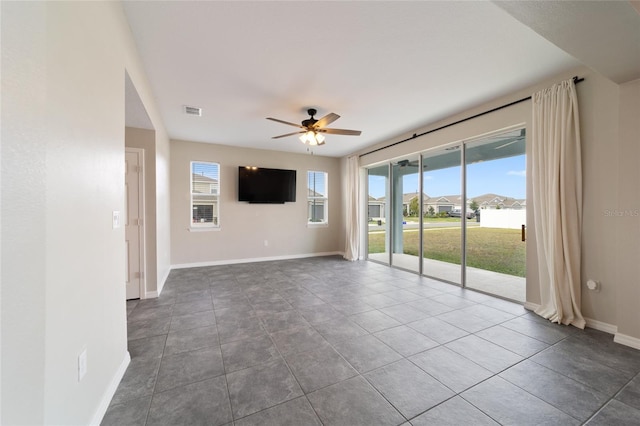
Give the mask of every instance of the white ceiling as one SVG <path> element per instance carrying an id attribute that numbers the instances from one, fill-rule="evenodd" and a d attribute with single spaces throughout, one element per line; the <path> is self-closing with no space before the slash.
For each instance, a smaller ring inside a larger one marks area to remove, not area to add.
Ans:
<path id="1" fill-rule="evenodd" d="M 143 2 L 125 1 L 124 8 L 164 123 L 171 138 L 193 141 L 303 153 L 307 149 L 295 136 L 274 140 L 272 136 L 293 132 L 295 128 L 264 119 L 269 116 L 296 123 L 307 118 L 306 109 L 312 107 L 318 110 L 317 119 L 332 111 L 342 116 L 329 127 L 363 130 L 360 137 L 327 135 L 326 145 L 315 149 L 315 155 L 342 156 L 527 86 L 580 65 L 579 61 L 507 13 L 504 6 L 485 1 L 465 2 L 445 1 L 404 2 L 392 1 L 377 2 L 205 1 Z M 187 116 L 183 111 L 183 105 L 202 107 L 203 117 Z"/>

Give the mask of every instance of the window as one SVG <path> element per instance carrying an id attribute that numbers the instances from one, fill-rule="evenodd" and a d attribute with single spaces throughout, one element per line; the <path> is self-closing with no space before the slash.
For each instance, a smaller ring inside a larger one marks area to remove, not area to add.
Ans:
<path id="1" fill-rule="evenodd" d="M 198 162 L 191 162 L 191 203 L 192 227 L 219 227 L 219 206 L 220 184 L 220 167 L 218 163 Z"/>
<path id="2" fill-rule="evenodd" d="M 308 171 L 308 224 L 328 224 L 328 196 L 327 192 L 328 182 L 328 175 L 326 172 Z"/>

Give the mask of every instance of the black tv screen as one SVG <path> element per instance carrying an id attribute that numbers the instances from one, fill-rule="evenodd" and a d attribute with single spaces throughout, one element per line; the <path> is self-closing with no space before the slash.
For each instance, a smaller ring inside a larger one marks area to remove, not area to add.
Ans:
<path id="1" fill-rule="evenodd" d="M 238 200 L 243 202 L 256 203 L 275 203 L 296 202 L 296 170 L 273 169 L 249 166 L 239 166 L 238 191 Z"/>

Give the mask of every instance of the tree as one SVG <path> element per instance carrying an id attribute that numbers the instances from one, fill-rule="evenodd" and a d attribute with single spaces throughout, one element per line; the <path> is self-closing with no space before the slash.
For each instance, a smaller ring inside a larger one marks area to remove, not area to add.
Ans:
<path id="1" fill-rule="evenodd" d="M 479 206 L 475 200 L 472 200 L 469 206 L 470 210 L 474 211 L 478 210 Z"/>
<path id="2" fill-rule="evenodd" d="M 430 217 L 434 217 L 435 215 L 435 211 L 433 206 L 430 206 L 428 210 L 428 214 Z"/>
<path id="3" fill-rule="evenodd" d="M 412 198 L 409 205 L 409 216 L 417 216 L 419 212 L 419 204 L 418 199 L 419 197 L 415 196 L 417 197 Z"/>

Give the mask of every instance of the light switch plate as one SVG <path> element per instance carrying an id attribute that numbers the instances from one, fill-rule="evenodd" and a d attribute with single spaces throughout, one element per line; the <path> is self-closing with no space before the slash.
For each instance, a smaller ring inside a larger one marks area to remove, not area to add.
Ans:
<path id="1" fill-rule="evenodd" d="M 113 220 L 112 225 L 114 230 L 115 229 L 120 228 L 120 212 L 118 211 L 113 211 L 113 215 L 112 220 Z"/>
<path id="2" fill-rule="evenodd" d="M 87 372 L 87 352 L 86 348 L 83 348 L 82 352 L 78 355 L 78 382 L 80 382 L 86 374 Z"/>

